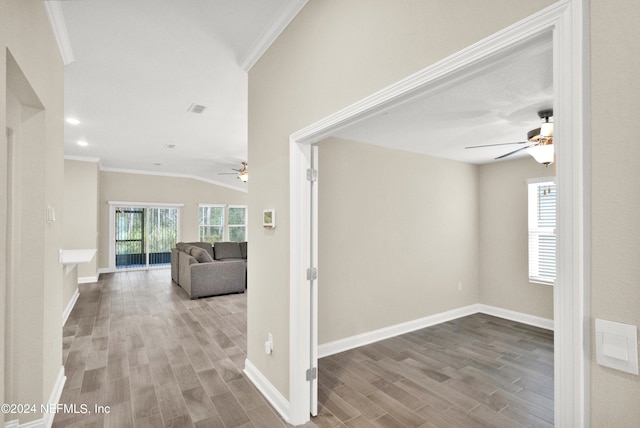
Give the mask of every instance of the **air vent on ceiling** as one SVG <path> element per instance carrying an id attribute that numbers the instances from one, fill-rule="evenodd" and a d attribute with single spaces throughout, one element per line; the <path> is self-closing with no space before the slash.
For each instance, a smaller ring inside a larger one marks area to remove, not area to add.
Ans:
<path id="1" fill-rule="evenodd" d="M 201 114 L 206 108 L 206 107 L 201 105 L 195 104 L 191 104 L 187 111 L 198 114 Z"/>

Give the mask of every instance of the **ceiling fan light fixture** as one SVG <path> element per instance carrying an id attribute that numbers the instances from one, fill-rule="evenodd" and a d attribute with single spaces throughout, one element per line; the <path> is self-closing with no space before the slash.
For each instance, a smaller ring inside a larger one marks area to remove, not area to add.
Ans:
<path id="1" fill-rule="evenodd" d="M 248 163 L 246 162 L 242 162 L 242 168 L 239 170 L 237 170 L 239 173 L 237 177 L 239 179 L 244 182 L 247 182 L 248 180 L 248 167 L 247 169 Z"/>
<path id="2" fill-rule="evenodd" d="M 555 157 L 554 144 L 539 144 L 534 146 L 527 148 L 527 152 L 539 163 L 543 164 L 546 166 L 554 162 Z"/>
<path id="3" fill-rule="evenodd" d="M 553 136 L 554 129 L 554 125 L 553 122 L 546 122 L 541 125 L 540 131 L 540 135 L 548 138 Z"/>

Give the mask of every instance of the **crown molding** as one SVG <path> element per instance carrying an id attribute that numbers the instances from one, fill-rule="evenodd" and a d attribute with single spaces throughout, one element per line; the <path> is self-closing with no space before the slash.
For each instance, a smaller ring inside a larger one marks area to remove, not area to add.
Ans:
<path id="1" fill-rule="evenodd" d="M 294 1 L 286 1 L 280 9 L 273 20 L 260 35 L 258 39 L 239 62 L 240 66 L 244 71 L 248 72 L 284 30 L 305 6 L 309 0 L 296 0 Z"/>
<path id="2" fill-rule="evenodd" d="M 65 155 L 64 158 L 66 160 L 81 161 L 85 162 L 100 163 L 100 158 L 94 157 L 83 156 L 69 155 Z"/>
<path id="3" fill-rule="evenodd" d="M 74 62 L 74 57 L 65 22 L 64 17 L 60 3 L 60 1 L 48 0 L 50 1 L 43 1 L 44 6 L 48 16 L 63 62 L 65 66 Z"/>
<path id="4" fill-rule="evenodd" d="M 237 191 L 247 193 L 248 189 L 234 186 L 213 180 L 208 179 L 194 175 L 174 173 L 167 173 L 129 169 L 125 169 L 106 167 L 99 166 L 100 171 L 107 172 L 131 174 L 159 176 L 177 178 L 182 178 L 191 179 L 215 185 Z"/>
<path id="5" fill-rule="evenodd" d="M 237 187 L 224 183 L 190 174 L 168 173 L 140 170 L 108 167 L 102 166 L 100 158 L 69 155 L 65 155 L 63 159 L 67 160 L 97 163 L 98 165 L 99 171 L 132 174 L 143 175 L 160 176 L 176 178 L 182 178 L 191 179 L 219 186 L 246 193 L 249 191 L 245 188 Z"/>

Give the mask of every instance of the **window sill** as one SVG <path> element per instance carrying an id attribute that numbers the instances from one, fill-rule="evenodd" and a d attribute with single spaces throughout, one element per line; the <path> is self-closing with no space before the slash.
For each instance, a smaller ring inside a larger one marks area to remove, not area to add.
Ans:
<path id="1" fill-rule="evenodd" d="M 555 284 L 555 282 L 549 282 L 540 280 L 530 279 L 529 278 L 529 282 L 533 284 L 537 284 L 549 286 L 553 287 Z"/>

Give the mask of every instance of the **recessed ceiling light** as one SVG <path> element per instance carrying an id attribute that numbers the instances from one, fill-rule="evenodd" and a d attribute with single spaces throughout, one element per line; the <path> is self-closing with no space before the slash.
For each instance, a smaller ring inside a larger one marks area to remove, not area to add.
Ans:
<path id="1" fill-rule="evenodd" d="M 72 125 L 76 125 L 80 124 L 80 121 L 76 118 L 72 117 L 68 117 L 67 119 L 66 117 L 66 122 Z"/>
<path id="2" fill-rule="evenodd" d="M 81 140 L 77 141 L 77 143 L 79 146 L 85 147 L 88 146 L 88 142 Z"/>

